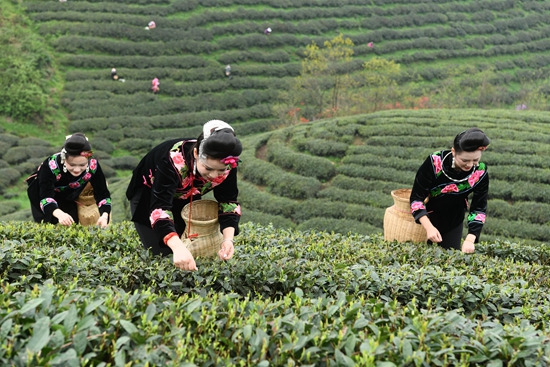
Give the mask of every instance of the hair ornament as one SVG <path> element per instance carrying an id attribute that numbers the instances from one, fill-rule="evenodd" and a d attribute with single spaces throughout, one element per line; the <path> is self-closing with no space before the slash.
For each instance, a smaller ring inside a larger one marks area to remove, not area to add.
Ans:
<path id="1" fill-rule="evenodd" d="M 478 149 L 478 150 L 483 151 L 484 151 L 488 148 L 488 144 L 487 146 L 480 146 Z"/>
<path id="2" fill-rule="evenodd" d="M 80 157 L 81 156 L 85 157 L 89 159 L 93 155 L 93 151 L 83 151 L 80 153 Z"/>
<path id="3" fill-rule="evenodd" d="M 236 168 L 237 166 L 241 161 L 238 156 L 229 156 L 220 160 L 220 162 L 232 168 Z"/>

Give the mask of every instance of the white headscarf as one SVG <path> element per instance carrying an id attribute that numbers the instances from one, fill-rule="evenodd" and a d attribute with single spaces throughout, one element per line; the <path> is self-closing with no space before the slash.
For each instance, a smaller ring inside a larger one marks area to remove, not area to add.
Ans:
<path id="1" fill-rule="evenodd" d="M 227 123 L 221 120 L 211 120 L 204 124 L 203 129 L 203 139 L 199 145 L 199 149 L 198 156 L 204 162 L 207 158 L 203 151 L 203 146 L 205 141 L 210 137 L 213 132 L 228 128 L 234 131 L 234 129 Z"/>

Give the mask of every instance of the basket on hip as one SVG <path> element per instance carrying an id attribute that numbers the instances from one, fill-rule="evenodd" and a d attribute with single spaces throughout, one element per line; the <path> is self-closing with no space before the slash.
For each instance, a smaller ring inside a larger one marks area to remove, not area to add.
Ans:
<path id="1" fill-rule="evenodd" d="M 220 249 L 223 238 L 220 228 L 218 218 L 218 202 L 213 200 L 203 199 L 187 204 L 182 210 L 182 217 L 186 224 L 186 229 L 181 238 L 193 256 L 209 257 L 213 257 L 217 255 Z"/>
<path id="2" fill-rule="evenodd" d="M 391 191 L 391 195 L 394 201 L 394 205 L 386 209 L 384 217 L 384 239 L 387 241 L 397 240 L 399 242 L 404 242 L 408 241 L 415 242 L 427 242 L 427 235 L 423 226 L 415 222 L 411 213 L 410 202 L 411 189 L 399 189 Z"/>

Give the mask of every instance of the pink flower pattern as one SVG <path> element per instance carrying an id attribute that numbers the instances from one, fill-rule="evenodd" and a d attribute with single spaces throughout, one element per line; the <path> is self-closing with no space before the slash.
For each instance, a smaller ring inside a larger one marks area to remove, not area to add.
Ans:
<path id="1" fill-rule="evenodd" d="M 171 215 L 162 209 L 156 209 L 152 211 L 150 217 L 151 224 L 153 227 L 155 223 L 159 220 L 163 219 L 167 219 L 172 220 L 172 219 Z"/>
<path id="2" fill-rule="evenodd" d="M 176 151 L 171 151 L 170 154 L 170 156 L 172 160 L 174 165 L 178 170 L 179 172 L 185 165 L 185 161 L 181 153 Z"/>
<path id="3" fill-rule="evenodd" d="M 478 182 L 481 177 L 486 172 L 483 170 L 480 170 L 473 172 L 468 179 L 468 182 L 471 187 L 473 187 L 474 186 L 476 182 Z"/>
<path id="4" fill-rule="evenodd" d="M 95 159 L 91 159 L 89 163 L 89 166 L 90 170 L 95 171 L 97 168 L 97 160 Z"/>
<path id="5" fill-rule="evenodd" d="M 475 216 L 474 220 L 479 221 L 483 223 L 485 223 L 486 216 L 487 215 L 483 213 L 479 213 Z"/>
<path id="6" fill-rule="evenodd" d="M 459 192 L 459 190 L 456 184 L 450 184 L 446 186 L 441 190 L 441 193 L 458 192 Z"/>
<path id="7" fill-rule="evenodd" d="M 411 205 L 411 211 L 413 212 L 419 210 L 425 210 L 426 208 L 424 204 L 420 201 L 414 201 Z"/>
<path id="8" fill-rule="evenodd" d="M 51 170 L 53 170 L 57 168 L 58 167 L 56 161 L 52 159 L 53 160 L 49 160 L 49 163 L 48 163 Z"/>
<path id="9" fill-rule="evenodd" d="M 432 155 L 432 158 L 435 170 L 435 174 L 437 175 L 442 169 L 442 161 L 440 156 L 438 155 Z"/>

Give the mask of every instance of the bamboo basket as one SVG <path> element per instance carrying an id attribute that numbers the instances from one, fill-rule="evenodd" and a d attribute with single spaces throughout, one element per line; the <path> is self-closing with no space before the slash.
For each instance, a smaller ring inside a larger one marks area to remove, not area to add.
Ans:
<path id="1" fill-rule="evenodd" d="M 218 202 L 213 200 L 201 199 L 186 205 L 182 210 L 182 217 L 186 224 L 186 229 L 181 237 L 182 241 L 184 242 L 191 253 L 195 257 L 215 257 L 219 252 L 223 238 L 220 228 L 218 218 Z M 189 222 L 189 211 L 192 207 L 191 218 L 191 222 Z M 188 236 L 189 229 L 191 234 L 190 239 Z"/>
<path id="2" fill-rule="evenodd" d="M 99 209 L 95 200 L 93 188 L 89 182 L 88 182 L 84 189 L 79 196 L 76 202 L 77 204 L 77 208 L 79 223 L 84 226 L 90 226 L 96 224 L 100 216 Z M 111 214 L 109 214 L 109 223 L 111 223 Z"/>
<path id="3" fill-rule="evenodd" d="M 410 202 L 411 189 L 399 189 L 391 191 L 391 195 L 394 201 L 394 205 L 386 209 L 384 217 L 384 238 L 386 241 L 411 242 L 427 242 L 427 235 L 423 226 L 415 222 L 411 213 Z"/>

